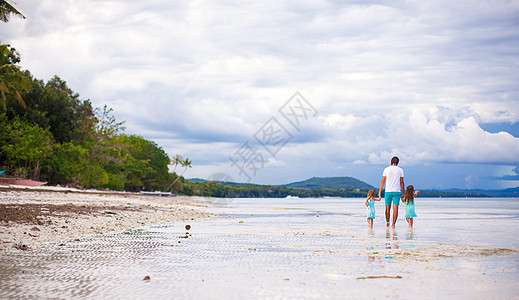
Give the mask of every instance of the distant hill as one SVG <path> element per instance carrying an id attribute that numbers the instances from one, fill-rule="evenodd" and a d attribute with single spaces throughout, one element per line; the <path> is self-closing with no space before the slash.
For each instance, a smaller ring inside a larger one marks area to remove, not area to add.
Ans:
<path id="1" fill-rule="evenodd" d="M 326 189 L 374 189 L 374 187 L 364 182 L 359 180 L 352 177 L 326 177 L 322 178 L 318 177 L 314 177 L 303 181 L 290 183 L 289 184 L 275 185 L 276 186 L 291 188 Z M 216 181 L 217 183 L 233 185 L 257 185 L 259 184 L 241 183 L 221 181 Z M 192 178 L 188 181 L 200 183 L 208 182 L 208 180 L 199 178 Z"/>
<path id="2" fill-rule="evenodd" d="M 213 180 L 211 181 L 216 182 L 220 184 L 235 185 L 258 185 L 260 184 L 243 183 L 228 181 L 217 180 Z M 210 180 L 199 178 L 189 178 L 188 181 L 196 183 L 205 183 L 210 182 Z"/>
<path id="3" fill-rule="evenodd" d="M 191 182 L 201 183 L 208 182 L 208 180 L 199 178 L 188 178 L 187 180 Z"/>
<path id="4" fill-rule="evenodd" d="M 350 177 L 326 177 L 324 178 L 314 177 L 304 181 L 296 182 L 284 185 L 283 186 L 290 188 L 298 188 L 319 189 L 323 188 L 328 189 L 374 189 L 374 187 L 364 182 L 354 178 Z"/>

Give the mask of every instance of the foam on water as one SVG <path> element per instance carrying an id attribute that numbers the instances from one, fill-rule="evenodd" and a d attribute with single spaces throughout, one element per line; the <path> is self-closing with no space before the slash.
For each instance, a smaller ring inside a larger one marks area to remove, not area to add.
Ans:
<path id="1" fill-rule="evenodd" d="M 3 279 L 0 289 L 0 298 L 145 298 L 149 299 L 172 298 L 341 298 L 368 299 L 386 297 L 413 298 L 513 298 L 519 293 L 519 240 L 516 233 L 519 223 L 518 199 L 416 199 L 417 215 L 414 229 L 409 230 L 403 216 L 403 208 L 396 230 L 386 229 L 383 217 L 384 205 L 377 203 L 377 217 L 373 231 L 366 228 L 364 199 L 236 199 L 210 209 L 219 216 L 211 220 L 193 221 L 186 239 L 185 223 L 174 223 L 60 244 L 50 244 L 36 251 L 23 251 L 3 256 L 0 262 L 0 275 Z"/>

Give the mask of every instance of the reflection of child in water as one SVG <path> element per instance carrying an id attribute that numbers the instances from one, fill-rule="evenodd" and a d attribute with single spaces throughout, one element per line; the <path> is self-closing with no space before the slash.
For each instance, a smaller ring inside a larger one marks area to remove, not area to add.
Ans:
<path id="1" fill-rule="evenodd" d="M 405 218 L 409 225 L 409 229 L 413 227 L 413 218 L 417 216 L 415 212 L 414 199 L 415 196 L 419 194 L 419 191 L 414 191 L 414 189 L 413 185 L 408 185 L 406 189 L 406 191 L 405 196 L 403 201 L 405 204 Z"/>
<path id="2" fill-rule="evenodd" d="M 373 228 L 373 221 L 375 218 L 375 212 L 374 201 L 379 201 L 382 199 L 380 198 L 375 199 L 375 195 L 373 190 L 369 190 L 365 204 L 367 208 L 367 221 L 370 228 Z"/>

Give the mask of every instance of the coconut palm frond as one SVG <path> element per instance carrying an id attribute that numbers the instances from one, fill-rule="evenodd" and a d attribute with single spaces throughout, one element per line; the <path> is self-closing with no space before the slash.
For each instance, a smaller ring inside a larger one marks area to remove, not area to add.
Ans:
<path id="1" fill-rule="evenodd" d="M 9 22 L 12 16 L 17 17 L 24 19 L 25 19 L 25 16 L 7 1 L 3 0 L 0 0 L 0 20 L 4 22 Z"/>

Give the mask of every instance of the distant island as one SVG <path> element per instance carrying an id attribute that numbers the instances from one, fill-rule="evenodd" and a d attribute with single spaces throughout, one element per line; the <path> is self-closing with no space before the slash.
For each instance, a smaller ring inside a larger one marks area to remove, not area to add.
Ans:
<path id="1" fill-rule="evenodd" d="M 364 182 L 352 177 L 326 177 L 324 178 L 314 177 L 304 181 L 296 182 L 287 184 L 282 186 L 293 188 L 302 188 L 317 189 L 321 188 L 332 189 L 360 189 L 365 190 L 370 189 L 374 189 L 374 187 Z"/>
<path id="2" fill-rule="evenodd" d="M 302 181 L 279 185 L 265 185 L 217 181 L 210 181 L 198 178 L 186 180 L 186 183 L 192 184 L 191 189 L 196 195 L 201 195 L 211 197 L 269 197 L 271 198 L 293 196 L 302 197 L 365 197 L 368 190 L 376 188 L 367 183 L 352 177 L 315 177 Z M 480 190 L 458 189 L 434 190 L 421 190 L 420 197 L 497 197 L 519 197 L 519 188 L 515 188 L 502 190 Z"/>

